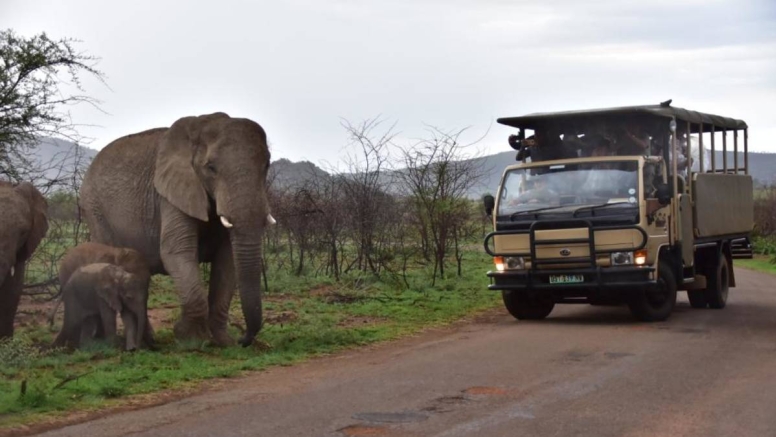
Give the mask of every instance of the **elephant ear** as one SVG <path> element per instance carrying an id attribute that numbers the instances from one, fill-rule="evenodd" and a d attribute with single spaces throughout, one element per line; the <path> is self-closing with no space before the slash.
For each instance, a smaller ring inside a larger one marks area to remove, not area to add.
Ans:
<path id="1" fill-rule="evenodd" d="M 47 202 L 38 190 L 31 184 L 27 182 L 22 182 L 14 189 L 19 193 L 27 200 L 30 210 L 30 229 L 25 242 L 21 250 L 21 257 L 26 260 L 30 258 L 46 234 L 48 229 L 47 208 Z"/>
<path id="2" fill-rule="evenodd" d="M 165 134 L 161 140 L 157 152 L 155 167 L 154 185 L 158 193 L 170 203 L 191 217 L 207 222 L 209 205 L 207 193 L 198 176 L 192 164 L 196 149 L 202 146 L 201 132 L 206 125 L 215 120 L 230 117 L 222 112 L 198 117 L 185 117 L 175 122 Z"/>
<path id="3" fill-rule="evenodd" d="M 121 292 L 120 294 L 122 298 L 125 298 L 131 300 L 137 299 L 139 296 L 136 295 L 136 292 L 139 286 L 139 279 L 138 275 L 124 271 L 120 274 Z"/>
<path id="4" fill-rule="evenodd" d="M 108 304 L 111 309 L 117 313 L 121 311 L 122 307 L 120 297 L 120 291 L 122 287 L 122 283 L 123 271 L 115 266 L 106 266 L 108 278 L 101 278 L 104 279 L 108 279 L 100 282 L 97 287 L 97 295 Z"/>

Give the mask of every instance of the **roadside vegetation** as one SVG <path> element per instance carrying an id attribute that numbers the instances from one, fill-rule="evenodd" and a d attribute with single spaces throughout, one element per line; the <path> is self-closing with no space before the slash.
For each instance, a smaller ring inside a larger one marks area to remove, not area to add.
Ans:
<path id="1" fill-rule="evenodd" d="M 764 186 L 756 189 L 755 194 L 754 216 L 755 224 L 752 243 L 753 247 L 753 259 L 740 259 L 735 261 L 735 265 L 754 270 L 766 273 L 776 274 L 776 186 Z"/>
<path id="2" fill-rule="evenodd" d="M 754 255 L 753 259 L 736 259 L 733 266 L 740 267 L 765 273 L 768 273 L 776 275 L 776 263 L 773 262 L 773 258 L 769 258 L 761 255 Z"/>

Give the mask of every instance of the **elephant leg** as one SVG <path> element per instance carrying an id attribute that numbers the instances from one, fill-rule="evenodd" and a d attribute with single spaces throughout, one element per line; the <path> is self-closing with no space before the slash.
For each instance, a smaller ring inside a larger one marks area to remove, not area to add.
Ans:
<path id="1" fill-rule="evenodd" d="M 25 265 L 24 261 L 18 261 L 13 268 L 15 274 L 12 276 L 8 273 L 4 282 L 0 286 L 0 339 L 13 336 L 14 328 L 14 321 L 21 295 L 25 270 Z"/>
<path id="2" fill-rule="evenodd" d="M 75 314 L 78 310 L 66 302 L 65 305 L 65 311 L 63 325 L 57 337 L 52 345 L 53 347 L 76 348 L 80 347 L 80 338 L 83 327 L 82 323 Z"/>
<path id="3" fill-rule="evenodd" d="M 154 332 L 152 327 L 149 321 L 146 312 L 145 319 L 146 319 L 145 328 L 142 334 L 142 341 L 148 349 L 152 350 L 156 350 L 156 343 L 154 337 Z"/>
<path id="4" fill-rule="evenodd" d="M 128 351 L 133 351 L 138 349 L 138 327 L 136 316 L 130 311 L 124 309 L 121 313 L 121 317 L 124 325 L 125 341 L 125 349 Z"/>
<path id="5" fill-rule="evenodd" d="M 209 305 L 209 315 L 208 321 L 210 330 L 214 343 L 220 346 L 230 346 L 237 343 L 228 335 L 227 326 L 230 306 L 235 289 L 235 271 L 231 245 L 228 239 L 220 244 L 211 266 L 208 301 Z"/>
<path id="6" fill-rule="evenodd" d="M 156 350 L 154 336 L 154 332 L 148 318 L 148 305 L 150 278 L 149 279 L 138 291 L 137 295 L 142 296 L 141 298 L 131 304 L 124 302 L 128 309 L 134 313 L 137 319 L 137 326 L 138 348 L 144 346 L 151 350 Z"/>
<path id="7" fill-rule="evenodd" d="M 94 331 L 93 338 L 98 339 L 106 339 L 104 330 L 103 325 L 100 320 L 95 320 L 95 327 Z"/>
<path id="8" fill-rule="evenodd" d="M 116 318 L 116 312 L 105 302 L 99 302 L 99 315 L 105 338 L 111 345 L 116 345 L 116 333 L 117 329 Z"/>
<path id="9" fill-rule="evenodd" d="M 137 319 L 138 347 L 142 347 L 143 343 L 149 350 L 156 350 L 153 329 L 149 321 L 147 304 L 148 298 L 148 284 L 144 288 L 145 291 L 144 298 L 141 302 L 138 309 L 133 309 Z"/>
<path id="10" fill-rule="evenodd" d="M 80 332 L 80 345 L 82 346 L 87 344 L 91 342 L 95 339 L 95 335 L 97 330 L 100 325 L 100 317 L 95 315 L 86 317 L 81 325 Z"/>
<path id="11" fill-rule="evenodd" d="M 61 301 L 64 305 L 64 312 L 62 328 L 52 344 L 56 348 L 76 348 L 80 347 L 81 333 L 83 330 L 83 323 L 84 315 L 88 313 L 79 303 L 76 299 L 75 292 L 71 283 L 67 283 L 63 288 Z"/>
<path id="12" fill-rule="evenodd" d="M 162 205 L 161 253 L 162 261 L 167 272 L 172 277 L 180 296 L 181 302 L 181 319 L 175 324 L 174 333 L 178 339 L 186 339 L 207 340 L 209 336 L 207 323 L 208 305 L 203 284 L 201 279 L 198 258 L 198 224 L 191 218 L 178 211 L 171 210 L 170 206 Z"/>
<path id="13" fill-rule="evenodd" d="M 64 324 L 53 345 L 56 347 L 60 347 L 77 349 L 83 346 L 82 339 L 85 325 L 89 324 L 85 322 L 88 318 L 84 318 L 77 310 L 71 312 L 69 318 L 66 311 Z"/>

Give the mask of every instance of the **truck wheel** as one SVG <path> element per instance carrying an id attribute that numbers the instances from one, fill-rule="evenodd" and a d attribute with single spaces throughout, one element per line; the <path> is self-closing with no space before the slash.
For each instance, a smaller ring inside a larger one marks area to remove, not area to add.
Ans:
<path id="1" fill-rule="evenodd" d="M 691 291 L 687 291 L 688 296 L 690 304 L 692 308 L 697 308 L 701 309 L 706 308 L 708 304 L 705 293 L 705 290 L 693 290 Z"/>
<path id="2" fill-rule="evenodd" d="M 633 316 L 639 320 L 648 322 L 665 320 L 669 317 L 676 303 L 677 291 L 677 285 L 670 265 L 664 261 L 660 261 L 658 267 L 658 277 L 656 290 L 641 292 L 632 297 L 628 304 Z"/>
<path id="3" fill-rule="evenodd" d="M 554 307 L 555 303 L 550 299 L 544 299 L 530 298 L 516 291 L 508 290 L 503 290 L 502 296 L 505 307 L 512 316 L 519 320 L 537 320 L 546 318 L 550 314 Z"/>
<path id="4" fill-rule="evenodd" d="M 705 297 L 711 309 L 721 309 L 725 307 L 728 295 L 729 287 L 729 266 L 727 258 L 724 254 L 720 254 L 719 260 L 708 273 L 707 278 L 707 287 L 705 291 Z"/>

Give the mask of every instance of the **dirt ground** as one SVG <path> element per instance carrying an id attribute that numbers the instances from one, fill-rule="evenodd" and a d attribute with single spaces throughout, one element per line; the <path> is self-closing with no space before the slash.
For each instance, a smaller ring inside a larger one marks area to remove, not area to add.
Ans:
<path id="1" fill-rule="evenodd" d="M 30 296 L 24 295 L 20 301 L 15 324 L 18 330 L 37 329 L 48 327 L 50 318 L 57 301 L 38 296 Z M 174 303 L 149 309 L 148 314 L 149 320 L 154 330 L 172 328 L 176 318 L 178 305 Z M 308 296 L 320 299 L 328 303 L 347 303 L 359 298 L 350 295 L 341 293 L 336 287 L 325 285 L 313 289 L 308 292 Z M 299 318 L 295 311 L 286 309 L 275 311 L 268 309 L 265 315 L 265 323 L 272 325 L 280 325 L 292 323 Z M 379 317 L 351 316 L 339 322 L 338 326 L 349 327 L 379 324 L 385 320 Z M 302 300 L 302 296 L 289 294 L 273 294 L 264 296 L 265 301 L 277 303 Z M 64 305 L 60 305 L 54 318 L 53 335 L 62 324 L 64 315 Z M 240 323 L 242 311 L 238 308 L 233 311 L 233 325 L 239 329 L 243 329 Z M 117 317 L 119 331 L 123 329 L 121 319 Z"/>
<path id="2" fill-rule="evenodd" d="M 38 329 L 49 326 L 49 321 L 57 301 L 34 296 L 22 296 L 17 313 L 15 321 L 16 330 Z M 148 313 L 150 324 L 156 329 L 167 327 L 171 327 L 174 322 L 174 313 L 178 305 L 168 305 L 163 307 L 149 309 Z M 54 325 L 52 333 L 56 333 L 58 328 L 62 325 L 64 314 L 64 305 L 60 305 L 54 318 Z M 121 319 L 117 316 L 117 325 L 121 331 L 123 328 Z"/>

